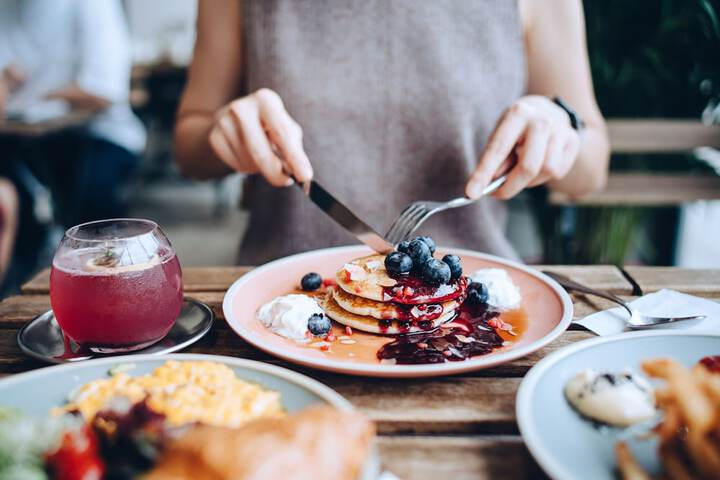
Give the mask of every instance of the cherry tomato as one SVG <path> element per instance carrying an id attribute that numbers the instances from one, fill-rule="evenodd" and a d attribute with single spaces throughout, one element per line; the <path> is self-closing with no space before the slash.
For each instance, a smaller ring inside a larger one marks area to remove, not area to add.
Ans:
<path id="1" fill-rule="evenodd" d="M 58 480 L 100 480 L 104 473 L 104 465 L 99 455 L 97 440 L 91 429 L 84 425 L 81 429 L 65 432 L 58 450 L 47 457 L 46 463 L 52 470 L 54 478 Z"/>

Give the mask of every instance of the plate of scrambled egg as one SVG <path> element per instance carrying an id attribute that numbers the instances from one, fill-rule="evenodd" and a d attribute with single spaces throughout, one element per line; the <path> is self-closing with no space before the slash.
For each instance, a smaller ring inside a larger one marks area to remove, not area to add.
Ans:
<path id="1" fill-rule="evenodd" d="M 146 355 L 121 356 L 45 368 L 0 380 L 0 396 L 3 406 L 19 408 L 27 414 L 36 416 L 61 415 L 66 412 L 77 412 L 88 422 L 98 413 L 120 402 L 134 403 L 145 401 L 150 409 L 165 416 L 170 425 L 199 424 L 236 428 L 256 419 L 281 417 L 317 404 L 330 405 L 342 411 L 352 411 L 351 405 L 336 392 L 314 380 L 290 370 L 254 361 L 229 357 L 195 354 L 173 354 L 164 356 Z"/>
<path id="2" fill-rule="evenodd" d="M 319 480 L 375 480 L 379 472 L 379 461 L 374 444 L 375 428 L 372 422 L 331 389 L 301 374 L 275 366 L 249 360 L 218 356 L 191 354 L 137 355 L 99 359 L 50 367 L 0 380 L 0 478 L 20 478 L 16 472 L 31 472 L 38 479 L 99 478 L 170 480 L 194 480 L 200 478 L 231 480 L 266 478 L 308 478 Z"/>

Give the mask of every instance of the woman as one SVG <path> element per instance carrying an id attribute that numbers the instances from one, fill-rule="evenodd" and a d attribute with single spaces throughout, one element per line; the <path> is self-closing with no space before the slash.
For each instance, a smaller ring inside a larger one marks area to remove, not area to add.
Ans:
<path id="1" fill-rule="evenodd" d="M 249 229 L 241 247 L 240 261 L 253 264 L 306 249 L 355 242 L 351 237 L 291 187 L 290 173 L 300 182 L 313 177 L 382 233 L 407 203 L 418 199 L 445 200 L 464 194 L 474 198 L 495 177 L 511 166 L 507 183 L 490 199 L 433 217 L 422 230 L 444 245 L 472 248 L 512 258 L 516 255 L 504 235 L 504 206 L 498 201 L 510 198 L 528 186 L 543 185 L 577 196 L 604 187 L 608 161 L 608 143 L 604 122 L 595 102 L 588 65 L 581 0 L 538 1 L 482 0 L 386 1 L 200 0 L 196 51 L 176 124 L 177 161 L 184 173 L 200 178 L 218 177 L 233 171 L 253 174 L 246 185 L 245 200 L 251 211 Z M 566 110 L 552 100 L 557 94 L 571 107 Z M 584 120 L 584 131 L 573 129 L 578 116 Z"/>

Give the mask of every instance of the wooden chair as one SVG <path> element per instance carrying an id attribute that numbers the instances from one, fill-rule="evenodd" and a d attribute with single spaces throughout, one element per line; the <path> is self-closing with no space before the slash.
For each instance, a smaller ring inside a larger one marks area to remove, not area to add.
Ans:
<path id="1" fill-rule="evenodd" d="M 554 192 L 550 194 L 549 201 L 556 205 L 602 206 L 670 206 L 698 200 L 720 199 L 720 175 L 699 175 L 644 172 L 611 172 L 607 187 L 604 191 L 579 198 L 573 198 L 565 194 Z M 690 152 L 697 147 L 707 147 L 720 148 L 720 125 L 707 126 L 696 120 L 674 119 L 610 119 L 608 123 L 612 152 L 619 154 L 661 154 Z"/>

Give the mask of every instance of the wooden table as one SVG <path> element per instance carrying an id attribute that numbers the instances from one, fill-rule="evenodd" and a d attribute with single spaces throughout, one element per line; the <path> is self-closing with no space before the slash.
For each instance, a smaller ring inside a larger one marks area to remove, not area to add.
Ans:
<path id="1" fill-rule="evenodd" d="M 514 411 L 515 396 L 522 377 L 542 357 L 568 344 L 594 337 L 590 333 L 572 328 L 547 347 L 534 354 L 498 367 L 459 376 L 412 380 L 375 379 L 337 375 L 303 369 L 268 356 L 245 343 L 227 327 L 222 317 L 221 304 L 224 292 L 237 277 L 248 271 L 247 267 L 187 268 L 183 274 L 187 294 L 211 305 L 219 319 L 210 334 L 186 351 L 249 358 L 281 365 L 306 374 L 334 388 L 375 421 L 379 431 L 379 448 L 384 466 L 404 479 L 543 478 L 543 474 L 531 457 L 518 434 Z M 631 297 L 634 282 L 645 294 L 663 287 L 720 300 L 720 270 L 692 270 L 640 267 L 627 267 L 625 274 L 614 266 L 548 266 L 543 268 L 562 273 L 590 286 L 609 290 L 622 296 Z M 26 371 L 43 365 L 24 356 L 17 346 L 15 336 L 19 327 L 36 315 L 49 308 L 48 275 L 46 270 L 24 286 L 22 295 L 8 298 L 0 303 L 0 376 Z M 597 299 L 574 298 L 576 319 L 610 305 Z"/>

